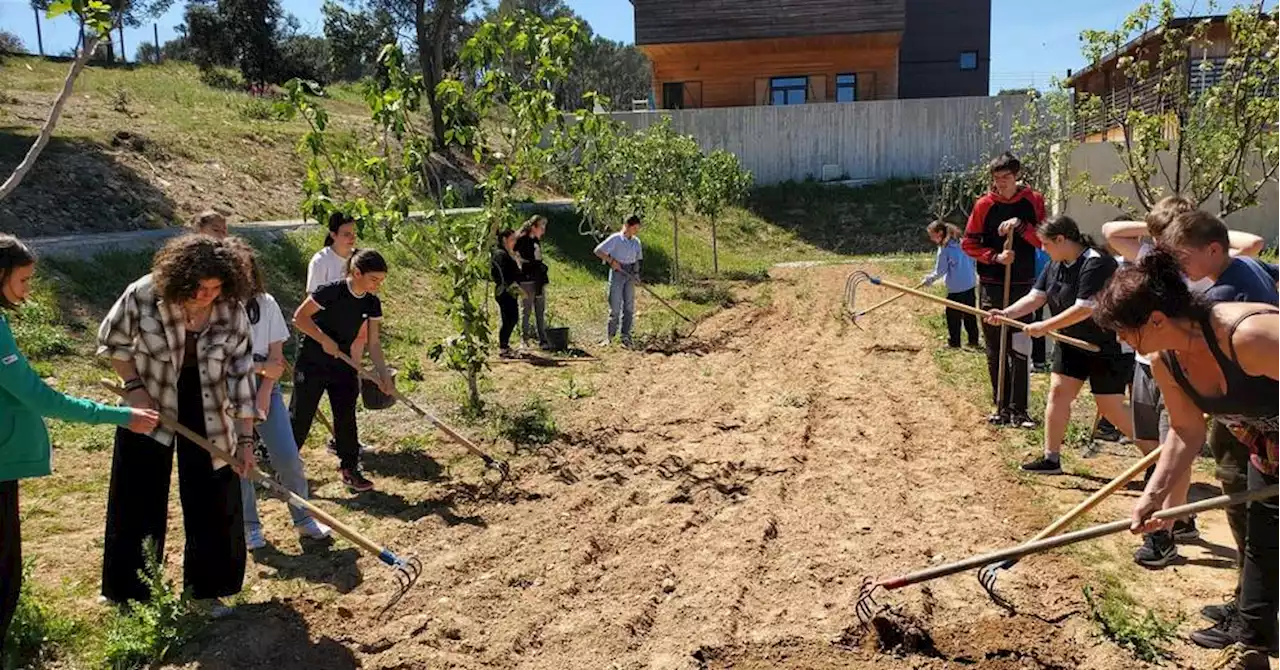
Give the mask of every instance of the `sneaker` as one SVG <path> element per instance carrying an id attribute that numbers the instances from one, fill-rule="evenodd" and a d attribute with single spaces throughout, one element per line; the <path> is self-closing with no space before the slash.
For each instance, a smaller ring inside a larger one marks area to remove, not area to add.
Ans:
<path id="1" fill-rule="evenodd" d="M 220 598 L 210 598 L 206 599 L 195 600 L 194 604 L 197 610 L 205 612 L 208 617 L 212 619 L 222 619 L 231 616 L 234 612 L 234 608 L 226 603 Z"/>
<path id="2" fill-rule="evenodd" d="M 1061 475 L 1062 473 L 1060 460 L 1050 459 L 1042 455 L 1034 460 L 1023 464 L 1020 469 L 1026 473 L 1045 475 Z"/>
<path id="3" fill-rule="evenodd" d="M 341 477 L 344 484 L 349 490 L 359 493 L 369 491 L 374 489 L 374 483 L 364 477 L 359 468 L 351 468 L 349 469 L 340 469 Z"/>
<path id="4" fill-rule="evenodd" d="M 990 414 L 987 418 L 987 422 L 991 425 L 996 426 L 1007 425 L 1009 421 L 1008 414 L 1002 410 Z"/>
<path id="5" fill-rule="evenodd" d="M 611 346 L 612 342 L 610 338 L 606 338 L 597 343 L 598 346 L 603 347 L 607 347 Z"/>
<path id="6" fill-rule="evenodd" d="M 327 443 L 326 448 L 326 452 L 336 457 L 338 454 L 336 448 L 336 438 L 331 437 Z M 368 450 L 368 446 L 362 443 L 359 443 L 359 453 L 364 455 Z"/>
<path id="7" fill-rule="evenodd" d="M 1162 530 L 1151 533 L 1144 534 L 1144 544 L 1134 553 L 1134 559 L 1137 564 L 1150 569 L 1159 569 L 1165 567 L 1178 558 L 1179 554 L 1172 533 L 1166 530 Z"/>
<path id="8" fill-rule="evenodd" d="M 1199 646 L 1210 649 L 1221 649 L 1238 644 L 1246 649 L 1263 650 L 1272 653 L 1274 649 L 1258 639 L 1258 635 L 1237 615 L 1227 620 L 1190 634 L 1191 641 Z"/>
<path id="9" fill-rule="evenodd" d="M 1034 429 L 1037 424 L 1025 411 L 1014 410 L 1009 413 L 1008 421 L 1008 425 L 1023 429 Z"/>
<path id="10" fill-rule="evenodd" d="M 1050 366 L 1046 363 L 1034 363 L 1032 366 L 1032 372 L 1039 374 L 1046 374 L 1050 372 Z"/>
<path id="11" fill-rule="evenodd" d="M 253 551 L 265 548 L 267 544 L 260 527 L 245 530 L 245 543 L 247 551 Z"/>
<path id="12" fill-rule="evenodd" d="M 499 353 L 499 357 L 505 359 L 509 359 L 516 358 L 516 354 L 511 348 L 507 347 L 505 348 L 500 348 Z"/>
<path id="13" fill-rule="evenodd" d="M 1218 605 L 1212 605 L 1206 606 L 1199 611 L 1203 618 L 1216 623 L 1220 623 L 1228 621 L 1235 617 L 1237 610 L 1236 602 L 1234 600 Z"/>
<path id="14" fill-rule="evenodd" d="M 1200 533 L 1196 525 L 1196 521 L 1194 516 L 1184 519 L 1180 519 L 1175 521 L 1172 529 L 1172 533 L 1175 540 L 1180 541 L 1190 541 L 1200 538 Z"/>
<path id="15" fill-rule="evenodd" d="M 331 528 L 324 524 L 312 518 L 308 518 L 307 520 L 294 526 L 301 538 L 312 540 L 322 540 L 329 539 L 331 535 Z"/>
<path id="16" fill-rule="evenodd" d="M 1112 424 L 1105 419 L 1100 422 L 1094 435 L 1094 439 L 1110 442 L 1118 442 L 1123 436 L 1121 432 Z"/>

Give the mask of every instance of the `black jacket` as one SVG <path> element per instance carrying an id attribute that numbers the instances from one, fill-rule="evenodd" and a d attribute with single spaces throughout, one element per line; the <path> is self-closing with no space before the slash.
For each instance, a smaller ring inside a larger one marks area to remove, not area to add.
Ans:
<path id="1" fill-rule="evenodd" d="M 507 292 L 511 286 L 521 280 L 521 272 L 514 258 L 501 247 L 495 247 L 491 254 L 491 277 L 495 286 L 495 296 L 499 296 Z"/>
<path id="2" fill-rule="evenodd" d="M 515 246 L 515 251 L 521 258 L 523 262 L 523 275 L 520 281 L 525 282 L 533 282 L 539 286 L 543 286 L 549 283 L 548 270 L 547 266 L 542 260 L 541 241 L 530 236 L 524 236 L 517 239 Z"/>
<path id="3" fill-rule="evenodd" d="M 1014 235 L 1013 251 L 1015 256 L 1011 272 L 1011 284 L 1028 285 L 1036 281 L 1035 264 L 1035 251 L 1041 244 L 1035 229 L 1045 218 L 1043 196 L 1030 188 L 1021 187 L 1007 200 L 990 191 L 976 202 L 968 220 L 965 236 L 961 245 L 966 254 L 976 261 L 980 281 L 985 284 L 1003 284 L 1005 271 L 1004 266 L 996 263 L 995 258 L 1003 249 L 1004 239 L 998 232 L 999 225 L 1007 219 L 1018 218 L 1022 224 Z"/>

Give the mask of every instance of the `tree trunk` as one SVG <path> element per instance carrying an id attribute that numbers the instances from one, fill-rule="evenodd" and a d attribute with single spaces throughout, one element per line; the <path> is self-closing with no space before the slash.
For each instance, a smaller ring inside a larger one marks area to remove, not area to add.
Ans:
<path id="1" fill-rule="evenodd" d="M 33 166 L 38 157 L 49 141 L 66 102 L 70 98 L 76 79 L 96 49 L 99 39 L 95 37 L 88 40 L 69 70 L 61 91 L 55 100 L 47 120 L 29 151 L 7 180 L 0 187 L 0 200 L 2 200 L 19 185 Z"/>
<path id="2" fill-rule="evenodd" d="M 434 146 L 438 149 L 443 148 L 445 129 L 442 110 L 436 99 L 436 87 L 444 77 L 444 47 L 455 8 L 455 0 L 437 0 L 433 9 L 435 17 L 432 29 L 428 34 L 427 25 L 428 15 L 425 8 L 425 0 L 415 0 L 416 19 L 416 32 L 419 55 L 419 63 L 423 73 L 426 93 L 431 115 Z"/>
<path id="3" fill-rule="evenodd" d="M 124 26 L 122 20 L 118 27 L 118 32 L 120 40 L 120 59 L 122 63 L 127 63 L 127 55 L 124 37 Z"/>
<path id="4" fill-rule="evenodd" d="M 711 217 L 711 236 L 713 255 L 713 274 L 718 275 L 718 259 L 717 238 L 716 217 Z"/>
<path id="5" fill-rule="evenodd" d="M 672 276 L 672 284 L 679 284 L 679 258 L 678 235 L 678 214 L 675 210 L 671 210 L 673 225 L 673 253 Z"/>

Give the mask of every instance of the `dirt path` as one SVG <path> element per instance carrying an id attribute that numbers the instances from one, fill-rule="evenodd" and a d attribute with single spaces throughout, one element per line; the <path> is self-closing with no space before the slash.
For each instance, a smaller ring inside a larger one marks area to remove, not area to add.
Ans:
<path id="1" fill-rule="evenodd" d="M 860 578 L 897 573 L 986 551 L 1031 533 L 1044 519 L 1002 460 L 998 434 L 983 425 L 983 412 L 939 381 L 928 338 L 912 314 L 928 307 L 906 306 L 863 332 L 845 326 L 837 316 L 846 268 L 777 269 L 763 296 L 711 317 L 681 353 L 616 353 L 584 376 L 598 391 L 558 418 L 565 438 L 522 462 L 519 486 L 494 501 L 455 486 L 447 499 L 414 500 L 377 527 L 393 546 L 410 547 L 425 561 L 425 577 L 384 623 L 372 619 L 390 584 L 371 559 L 360 558 L 366 580 L 343 595 L 288 602 L 304 624 L 272 604 L 224 631 L 233 637 L 201 652 L 199 667 L 523 668 L 553 670 L 572 668 L 1124 668 L 1144 667 L 1127 652 L 1094 636 L 1081 601 L 1082 570 L 1074 558 L 1062 554 L 1029 560 L 1001 580 L 1002 588 L 1024 614 L 1009 616 L 993 605 L 970 575 L 891 593 L 885 599 L 920 619 L 933 642 L 912 655 L 878 653 L 871 638 L 850 633 Z M 498 386 L 534 384 L 540 371 L 502 365 Z M 1178 645 L 1178 665 L 1203 668 L 1213 656 Z M 1120 470 L 1099 457 L 1099 477 Z"/>

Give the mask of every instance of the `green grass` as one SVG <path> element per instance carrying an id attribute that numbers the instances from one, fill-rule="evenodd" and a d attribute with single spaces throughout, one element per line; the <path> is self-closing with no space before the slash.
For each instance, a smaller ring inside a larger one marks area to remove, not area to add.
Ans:
<path id="1" fill-rule="evenodd" d="M 1137 659 L 1150 663 L 1158 663 L 1172 657 L 1167 645 L 1177 636 L 1177 628 L 1184 617 L 1166 619 L 1150 609 L 1140 607 L 1124 589 L 1123 584 L 1117 580 L 1104 580 L 1103 586 L 1097 591 L 1087 585 L 1083 591 L 1089 615 L 1101 634 L 1118 645 L 1131 651 Z"/>
<path id="2" fill-rule="evenodd" d="M 23 580 L 17 608 L 6 636 L 0 643 L 0 670 L 17 670 L 21 668 L 37 668 L 72 655 L 77 639 L 86 635 L 87 629 L 84 623 L 71 617 L 54 606 L 50 595 L 31 578 L 35 565 L 30 559 L 23 564 Z"/>
<path id="3" fill-rule="evenodd" d="M 931 246 L 924 229 L 930 220 L 927 198 L 920 182 L 909 180 L 889 180 L 856 188 L 812 182 L 787 182 L 755 189 L 748 200 L 747 208 L 756 215 L 794 233 L 800 238 L 819 248 L 839 254 L 875 254 L 903 251 L 912 252 L 928 250 Z"/>

